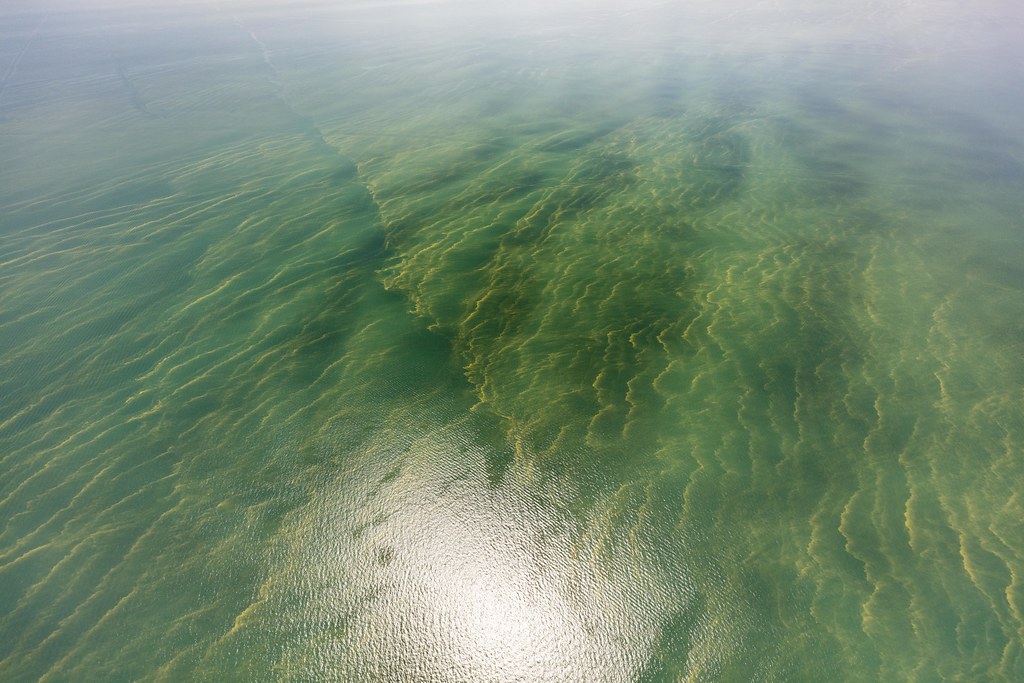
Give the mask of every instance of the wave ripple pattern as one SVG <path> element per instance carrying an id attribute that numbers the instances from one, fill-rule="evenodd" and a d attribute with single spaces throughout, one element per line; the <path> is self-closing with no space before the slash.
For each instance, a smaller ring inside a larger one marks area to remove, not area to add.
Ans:
<path id="1" fill-rule="evenodd" d="M 410 2 L 276 7 L 250 3 L 78 6 L 53 0 L 0 10 L 0 521 L 0 680 L 417 681 L 1017 681 L 1024 673 L 1024 144 L 1020 10 L 999 1 L 969 11 L 954 3 L 641 3 L 629 8 L 564 0 L 551 6 Z"/>

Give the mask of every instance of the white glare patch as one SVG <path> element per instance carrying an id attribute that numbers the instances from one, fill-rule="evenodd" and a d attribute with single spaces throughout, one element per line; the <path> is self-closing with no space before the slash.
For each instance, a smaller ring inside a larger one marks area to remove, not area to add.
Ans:
<path id="1" fill-rule="evenodd" d="M 481 683 L 612 682 L 634 679 L 649 655 L 657 623 L 650 586 L 613 584 L 596 579 L 586 554 L 574 553 L 569 523 L 525 493 L 528 484 L 516 484 L 514 472 L 496 489 L 487 485 L 481 475 L 454 471 L 454 461 L 464 468 L 473 455 L 459 452 L 436 433 L 414 445 L 414 456 L 405 451 L 388 458 L 376 454 L 361 467 L 348 471 L 336 489 L 306 511 L 282 575 L 305 576 L 304 584 L 290 589 L 294 603 L 284 611 L 296 614 L 285 620 L 310 626 L 292 640 L 280 668 L 287 676 L 345 680 L 472 681 Z M 330 633 L 330 637 L 310 638 L 309 633 Z"/>

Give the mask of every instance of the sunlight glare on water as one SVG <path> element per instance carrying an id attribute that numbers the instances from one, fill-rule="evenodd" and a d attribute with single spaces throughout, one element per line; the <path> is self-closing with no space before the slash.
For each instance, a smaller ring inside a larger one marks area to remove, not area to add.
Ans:
<path id="1" fill-rule="evenodd" d="M 388 479 L 387 485 L 365 492 L 375 503 L 359 512 L 345 509 L 344 501 L 331 497 L 315 503 L 295 534 L 290 534 L 287 576 L 316 576 L 320 591 L 302 590 L 300 614 L 314 605 L 334 619 L 355 620 L 344 630 L 359 637 L 345 638 L 335 657 L 307 659 L 308 642 L 295 641 L 287 659 L 316 662 L 306 675 L 317 677 L 502 681 L 627 680 L 636 676 L 644 661 L 637 655 L 651 644 L 650 617 L 666 609 L 658 600 L 657 569 L 644 567 L 629 585 L 601 586 L 592 566 L 570 548 L 569 520 L 524 499 L 525 488 L 510 481 L 500 493 L 474 477 L 453 481 L 437 474 L 466 460 L 458 451 L 459 435 L 433 432 L 411 445 L 413 458 L 427 454 L 428 472 L 415 463 Z M 351 516 L 366 516 L 374 528 L 351 536 L 335 533 Z M 358 563 L 359 555 L 373 555 L 375 562 L 368 566 Z M 389 510 L 385 520 L 378 510 Z M 352 605 L 363 606 L 356 615 Z"/>

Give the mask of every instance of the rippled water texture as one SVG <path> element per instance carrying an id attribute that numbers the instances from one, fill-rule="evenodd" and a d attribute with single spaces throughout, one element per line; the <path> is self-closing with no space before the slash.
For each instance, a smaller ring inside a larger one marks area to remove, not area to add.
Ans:
<path id="1" fill-rule="evenodd" d="M 173 4 L 16 0 L 0 13 L 0 673 L 2 681 L 628 682 L 633 681 L 1024 681 L 1024 179 L 1024 14 L 1011 2 L 811 2 L 471 3 Z"/>

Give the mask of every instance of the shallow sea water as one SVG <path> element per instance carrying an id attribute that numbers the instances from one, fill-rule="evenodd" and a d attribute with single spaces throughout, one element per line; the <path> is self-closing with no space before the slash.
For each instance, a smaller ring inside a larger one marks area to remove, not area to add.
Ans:
<path id="1" fill-rule="evenodd" d="M 381 2 L 268 5 L 236 1 L 170 4 L 46 0 L 5 4 L 0 14 L 0 673 L 2 681 L 609 681 L 1024 681 L 1024 127 L 1024 13 L 1010 2 L 679 2 L 599 3 Z"/>

